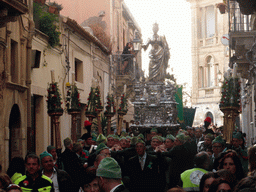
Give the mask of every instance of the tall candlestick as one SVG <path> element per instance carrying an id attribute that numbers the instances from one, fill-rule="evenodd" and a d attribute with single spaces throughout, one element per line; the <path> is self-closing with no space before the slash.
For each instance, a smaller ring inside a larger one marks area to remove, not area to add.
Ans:
<path id="1" fill-rule="evenodd" d="M 127 85 L 125 83 L 124 88 L 124 92 L 126 95 L 126 89 Z"/>
<path id="2" fill-rule="evenodd" d="M 51 75 L 52 83 L 56 83 L 55 82 L 54 69 L 51 70 Z"/>
<path id="3" fill-rule="evenodd" d="M 72 72 L 72 85 L 76 84 L 75 83 L 75 72 Z"/>
<path id="4" fill-rule="evenodd" d="M 233 78 L 236 78 L 237 76 L 237 63 L 235 63 L 233 67 Z"/>

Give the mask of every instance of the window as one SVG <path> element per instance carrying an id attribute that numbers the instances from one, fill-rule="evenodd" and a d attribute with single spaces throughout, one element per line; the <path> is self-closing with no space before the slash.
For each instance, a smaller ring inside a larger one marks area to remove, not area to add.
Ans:
<path id="1" fill-rule="evenodd" d="M 214 62 L 212 57 L 210 56 L 208 56 L 206 60 L 207 62 L 206 66 L 207 70 L 206 68 L 207 78 L 207 87 L 211 87 L 214 86 L 214 78 L 215 80 L 214 69 L 213 64 Z"/>
<path id="2" fill-rule="evenodd" d="M 210 6 L 206 7 L 206 37 L 209 38 L 214 36 L 215 34 L 215 17 L 214 6 Z"/>
<path id="3" fill-rule="evenodd" d="M 83 62 L 76 58 L 75 59 L 75 81 L 77 81 L 81 83 L 83 83 Z"/>
<path id="4" fill-rule="evenodd" d="M 199 28 L 200 29 L 198 35 L 199 33 L 199 38 L 201 39 L 205 38 L 205 17 L 204 10 L 205 9 L 201 8 L 199 10 L 199 26 L 198 24 Z"/>
<path id="5" fill-rule="evenodd" d="M 10 68 L 11 81 L 15 83 L 18 83 L 18 43 L 16 41 L 12 40 L 11 41 L 11 70 Z"/>
<path id="6" fill-rule="evenodd" d="M 199 88 L 203 88 L 204 86 L 204 69 L 201 65 L 201 67 L 199 67 Z"/>
<path id="7" fill-rule="evenodd" d="M 199 8 L 198 15 L 198 35 L 199 39 L 210 38 L 215 36 L 216 26 L 215 24 L 216 20 L 215 11 L 214 6 L 209 6 L 205 7 Z M 213 42 L 212 40 L 210 44 L 214 43 Z"/>

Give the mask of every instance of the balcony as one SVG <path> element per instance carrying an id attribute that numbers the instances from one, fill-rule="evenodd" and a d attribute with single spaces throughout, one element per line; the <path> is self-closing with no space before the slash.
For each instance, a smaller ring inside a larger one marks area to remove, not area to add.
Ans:
<path id="1" fill-rule="evenodd" d="M 252 47 L 256 39 L 256 31 L 253 27 L 253 23 L 251 23 L 252 19 L 251 20 L 251 15 L 244 15 L 241 11 L 239 5 L 236 1 L 229 1 L 228 5 L 229 19 L 229 45 L 232 51 L 231 52 L 230 58 L 231 58 L 230 62 L 232 63 L 236 62 L 238 65 L 238 73 L 240 73 L 242 78 L 248 78 L 248 72 L 250 64 L 248 60 L 246 58 L 246 54 Z"/>
<path id="2" fill-rule="evenodd" d="M 133 86 L 135 81 L 134 68 L 134 66 L 135 62 L 133 61 L 134 57 L 134 55 L 132 54 L 125 54 L 117 53 L 113 55 L 113 64 L 115 65 L 116 69 L 115 73 L 116 75 L 116 80 L 117 94 L 119 95 L 122 93 L 124 85 L 126 84 L 127 86 L 127 95 L 132 94 L 133 90 Z"/>
<path id="3" fill-rule="evenodd" d="M 28 12 L 28 5 L 27 0 L 0 0 L 0 27 L 4 27 L 8 22 L 13 22 L 17 20 L 17 16 L 24 14 Z"/>

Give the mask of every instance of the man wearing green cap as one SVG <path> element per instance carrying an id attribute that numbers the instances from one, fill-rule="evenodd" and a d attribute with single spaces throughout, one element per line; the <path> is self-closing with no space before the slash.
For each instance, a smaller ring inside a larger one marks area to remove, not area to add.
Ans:
<path id="1" fill-rule="evenodd" d="M 188 148 L 186 148 L 184 144 L 185 142 L 185 135 L 182 133 L 178 133 L 180 134 L 176 135 L 175 142 L 174 140 L 175 145 L 172 149 L 167 152 L 162 152 L 162 155 L 168 157 L 172 159 L 172 161 L 170 167 L 170 176 L 169 174 L 170 179 L 170 183 L 168 187 L 169 188 L 175 187 L 175 186 L 179 184 L 180 180 L 180 174 L 186 170 L 189 169 L 193 168 L 193 163 L 192 159 L 194 158 Z"/>
<path id="2" fill-rule="evenodd" d="M 172 134 L 168 134 L 166 137 L 165 143 L 165 147 L 168 151 L 173 148 L 174 144 L 175 138 Z"/>
<path id="3" fill-rule="evenodd" d="M 244 145 L 244 138 L 242 132 L 238 131 L 233 132 L 232 145 L 231 149 L 235 150 L 238 154 L 238 155 L 243 167 L 244 173 L 247 174 L 248 170 L 248 155 L 247 150 Z"/>
<path id="4" fill-rule="evenodd" d="M 40 154 L 40 158 L 42 169 L 42 174 L 46 176 L 52 180 L 54 188 L 55 191 L 64 192 L 68 192 L 73 191 L 73 183 L 68 173 L 63 170 L 54 167 L 53 159 L 52 155 L 45 151 L 46 152 L 44 152 Z"/>
<path id="5" fill-rule="evenodd" d="M 102 191 L 107 192 L 129 192 L 129 190 L 125 188 L 125 187 L 121 182 L 122 176 L 120 167 L 116 160 L 110 157 L 105 157 L 107 158 L 102 159 L 96 171 L 96 176 L 99 177 L 99 184 Z"/>
<path id="6" fill-rule="evenodd" d="M 151 145 L 149 146 L 147 146 L 147 151 L 155 151 L 156 148 L 162 144 L 162 138 L 161 140 L 160 136 L 156 135 L 157 136 L 153 136 L 151 140 Z"/>
<path id="7" fill-rule="evenodd" d="M 112 148 L 114 145 L 115 144 L 114 137 L 113 135 L 108 135 L 107 138 L 107 147 Z"/>
<path id="8" fill-rule="evenodd" d="M 156 128 L 154 126 L 150 131 L 150 135 L 149 140 L 146 141 L 146 146 L 150 146 L 151 144 L 152 138 L 155 136 L 157 136 L 158 132 Z"/>
<path id="9" fill-rule="evenodd" d="M 139 139 L 137 142 L 136 147 L 135 147 L 137 155 L 129 159 L 126 166 L 127 166 L 126 171 L 127 169 L 127 175 L 130 179 L 130 183 L 131 183 L 129 187 L 130 191 L 135 192 L 151 192 L 162 191 L 165 187 L 166 181 L 164 173 L 165 173 L 164 169 L 166 169 L 166 164 L 162 158 L 151 155 L 146 152 L 146 148 L 145 143 L 144 141 Z"/>
<path id="10" fill-rule="evenodd" d="M 205 149 L 211 149 L 212 147 L 212 142 L 214 139 L 214 135 L 213 135 L 209 133 L 206 135 L 205 134 L 204 141 L 199 142 L 197 146 L 198 148 L 198 152 L 205 151 L 207 150 Z"/>
<path id="11" fill-rule="evenodd" d="M 24 191 L 37 191 L 54 192 L 53 183 L 51 179 L 44 175 L 40 172 L 40 165 L 39 161 L 40 161 L 38 156 L 34 154 L 28 154 L 25 158 L 26 175 L 24 175 L 17 179 L 14 183 L 20 186 L 23 192 Z"/>
<path id="12" fill-rule="evenodd" d="M 217 136 L 212 142 L 212 151 L 213 149 L 212 161 L 214 162 L 215 160 L 219 155 L 225 148 L 225 142 L 221 136 Z"/>

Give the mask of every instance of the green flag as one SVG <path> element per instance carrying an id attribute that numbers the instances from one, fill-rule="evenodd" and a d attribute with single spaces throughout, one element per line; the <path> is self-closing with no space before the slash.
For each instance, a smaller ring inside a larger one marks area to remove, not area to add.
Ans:
<path id="1" fill-rule="evenodd" d="M 177 91 L 175 95 L 175 101 L 178 103 L 177 108 L 178 115 L 177 118 L 177 122 L 180 124 L 184 123 L 183 108 L 182 92 L 182 88 L 183 88 L 182 86 L 178 87 L 180 86 L 177 86 Z"/>

